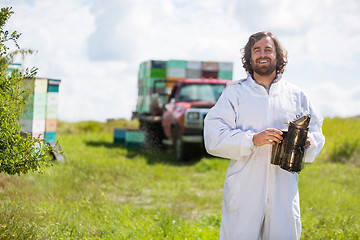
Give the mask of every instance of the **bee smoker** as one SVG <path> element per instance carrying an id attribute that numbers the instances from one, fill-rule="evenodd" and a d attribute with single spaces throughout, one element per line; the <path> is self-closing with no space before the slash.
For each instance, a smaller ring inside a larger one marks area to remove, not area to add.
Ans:
<path id="1" fill-rule="evenodd" d="M 279 165 L 281 168 L 290 172 L 295 172 L 299 173 L 302 169 L 304 164 L 303 161 L 305 150 L 306 143 L 310 120 L 310 115 L 305 115 L 294 120 L 289 123 L 288 131 L 283 131 L 283 140 L 281 143 L 277 143 L 273 146 L 272 150 L 271 163 L 275 165 Z"/>

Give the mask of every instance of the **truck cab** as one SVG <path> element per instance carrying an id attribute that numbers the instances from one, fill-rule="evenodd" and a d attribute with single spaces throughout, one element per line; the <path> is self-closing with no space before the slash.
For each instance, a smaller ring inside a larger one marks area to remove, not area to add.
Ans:
<path id="1" fill-rule="evenodd" d="M 191 149 L 195 147 L 203 147 L 203 122 L 205 117 L 209 110 L 216 102 L 225 88 L 229 80 L 209 79 L 204 78 L 202 79 L 187 79 L 176 83 L 171 92 L 165 105 L 164 105 L 161 123 L 165 138 L 165 141 L 173 146 L 174 156 L 176 160 L 184 160 L 188 158 L 191 153 Z"/>

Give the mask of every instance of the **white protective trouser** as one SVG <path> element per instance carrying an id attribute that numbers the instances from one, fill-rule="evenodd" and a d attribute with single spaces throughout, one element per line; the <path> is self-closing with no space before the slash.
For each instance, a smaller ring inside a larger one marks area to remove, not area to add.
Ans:
<path id="1" fill-rule="evenodd" d="M 204 132 L 205 147 L 210 154 L 221 157 L 230 159 L 230 163 L 225 177 L 220 235 L 220 239 L 235 239 L 256 240 L 260 239 L 281 240 L 300 239 L 301 230 L 300 211 L 298 187 L 298 174 L 289 172 L 276 165 L 270 164 L 272 145 L 268 144 L 258 147 L 253 145 L 252 138 L 254 134 L 268 128 L 287 129 L 287 123 L 304 114 L 310 114 L 311 118 L 308 136 L 312 145 L 305 151 L 305 162 L 312 162 L 322 149 L 325 140 L 321 130 L 323 118 L 314 110 L 306 95 L 298 88 L 287 82 L 279 74 L 268 91 L 262 86 L 256 83 L 250 76 L 246 79 L 232 83 L 226 88 L 216 104 L 205 117 Z"/>

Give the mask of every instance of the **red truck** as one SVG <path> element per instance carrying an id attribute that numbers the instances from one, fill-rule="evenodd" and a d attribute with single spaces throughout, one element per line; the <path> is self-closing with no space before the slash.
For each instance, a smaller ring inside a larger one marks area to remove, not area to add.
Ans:
<path id="1" fill-rule="evenodd" d="M 152 85 L 147 91 L 148 100 L 143 100 L 144 94 L 139 94 L 137 110 L 132 116 L 140 121 L 140 129 L 145 132 L 145 145 L 152 148 L 167 145 L 172 146 L 173 154 L 174 158 L 179 161 L 188 160 L 194 152 L 198 152 L 204 149 L 203 144 L 203 121 L 208 111 L 217 101 L 230 79 L 204 78 L 190 79 L 185 78 L 173 80 L 174 79 L 157 79 L 151 81 Z M 148 108 L 141 112 L 144 108 L 139 107 L 139 99 L 143 102 L 147 102 Z M 164 89 L 158 86 L 170 85 L 171 82 L 172 86 L 167 88 L 167 91 L 163 91 Z"/>

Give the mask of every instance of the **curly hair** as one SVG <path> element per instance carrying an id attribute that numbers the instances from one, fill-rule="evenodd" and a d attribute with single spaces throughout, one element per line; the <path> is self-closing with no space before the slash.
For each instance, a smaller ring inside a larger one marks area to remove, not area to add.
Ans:
<path id="1" fill-rule="evenodd" d="M 284 71 L 287 63 L 287 52 L 283 47 L 277 38 L 270 32 L 262 31 L 264 32 L 259 32 L 254 34 L 250 36 L 248 41 L 244 48 L 241 50 L 243 54 L 242 61 L 244 69 L 250 74 L 253 74 L 253 69 L 250 63 L 251 63 L 251 49 L 255 43 L 264 37 L 270 37 L 273 41 L 275 45 L 276 53 L 277 64 L 276 67 L 276 73 L 281 75 Z"/>

